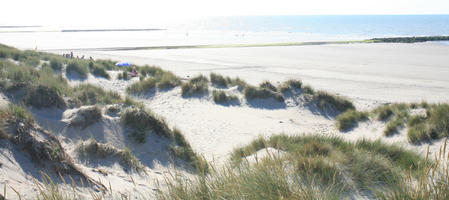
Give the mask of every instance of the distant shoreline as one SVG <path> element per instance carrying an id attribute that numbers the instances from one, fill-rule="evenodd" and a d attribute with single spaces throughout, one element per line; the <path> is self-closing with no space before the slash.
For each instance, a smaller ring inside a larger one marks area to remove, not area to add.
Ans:
<path id="1" fill-rule="evenodd" d="M 47 49 L 47 51 L 59 51 L 64 50 L 85 51 L 87 50 L 92 51 L 120 51 L 143 50 L 158 50 L 181 49 L 210 48 L 233 48 L 256 47 L 263 47 L 286 46 L 305 46 L 316 45 L 339 44 L 364 43 L 413 43 L 433 41 L 449 41 L 449 36 L 424 36 L 420 37 L 402 37 L 380 38 L 376 38 L 363 40 L 345 41 L 335 41 L 313 42 L 302 42 L 280 43 L 270 43 L 248 44 L 223 44 L 201 45 L 184 45 L 162 46 L 153 46 L 131 47 L 116 47 L 94 48 L 88 48 L 66 49 Z"/>

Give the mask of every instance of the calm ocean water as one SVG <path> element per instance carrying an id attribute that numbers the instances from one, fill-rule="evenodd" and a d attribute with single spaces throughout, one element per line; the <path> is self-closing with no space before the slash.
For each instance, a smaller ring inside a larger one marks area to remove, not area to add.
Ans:
<path id="1" fill-rule="evenodd" d="M 370 37 L 385 36 L 408 36 L 431 35 L 449 35 L 449 15 L 332 15 L 328 16 L 247 16 L 225 17 L 214 17 L 191 21 L 191 23 L 184 24 L 180 26 L 186 29 L 203 30 L 209 30 L 261 32 L 279 32 L 302 33 L 308 33 L 328 35 L 349 35 Z"/>
<path id="2" fill-rule="evenodd" d="M 155 46 L 172 45 L 226 44 L 266 43 L 314 41 L 351 40 L 369 39 L 375 37 L 418 36 L 449 35 L 449 15 L 353 15 L 351 16 L 247 16 L 225 17 L 214 17 L 182 21 L 160 24 L 156 24 L 152 27 L 131 27 L 135 28 L 162 28 L 167 29 L 162 31 L 116 32 L 4 32 L 6 31 L 61 30 L 68 27 L 10 28 L 0 28 L 0 42 L 21 48 L 31 48 L 38 47 L 45 50 L 54 49 L 83 48 L 112 47 Z M 121 25 L 114 27 L 93 26 L 86 27 L 76 27 L 80 29 L 99 28 L 131 28 Z"/>

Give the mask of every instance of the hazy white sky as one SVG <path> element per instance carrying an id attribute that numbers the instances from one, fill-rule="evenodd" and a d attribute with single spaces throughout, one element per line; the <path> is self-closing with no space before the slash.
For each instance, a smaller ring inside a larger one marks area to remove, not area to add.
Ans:
<path id="1" fill-rule="evenodd" d="M 161 24 L 167 20 L 191 18 L 202 16 L 254 15 L 301 15 L 364 14 L 449 14 L 449 0 L 306 0 L 190 0 L 66 0 L 4 0 L 1 4 L 0 25 L 27 25 L 31 24 L 40 25 L 91 25 L 100 24 L 107 25 L 130 24 L 142 24 L 146 25 Z"/>

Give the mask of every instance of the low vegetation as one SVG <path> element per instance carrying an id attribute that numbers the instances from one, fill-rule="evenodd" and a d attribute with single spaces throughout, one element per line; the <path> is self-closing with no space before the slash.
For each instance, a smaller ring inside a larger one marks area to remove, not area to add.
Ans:
<path id="1" fill-rule="evenodd" d="M 198 76 L 192 78 L 187 82 L 182 84 L 181 87 L 181 92 L 183 97 L 190 97 L 196 95 L 203 95 L 207 93 L 208 93 L 209 82 L 208 78 L 202 75 L 198 75 Z"/>
<path id="2" fill-rule="evenodd" d="M 3 120 L 11 120 L 13 121 L 20 120 L 26 123 L 29 123 L 34 122 L 34 118 L 32 114 L 32 113 L 27 110 L 23 106 L 19 106 L 14 104 L 9 104 L 8 107 L 4 108 L 0 108 L 0 130 L 2 130 L 3 132 L 2 126 L 5 125 Z"/>
<path id="3" fill-rule="evenodd" d="M 253 86 L 247 86 L 243 91 L 244 95 L 246 99 L 250 100 L 258 98 L 266 99 L 268 98 L 272 98 L 280 102 L 282 102 L 284 101 L 284 97 L 282 94 L 272 90 L 265 88 L 257 88 Z"/>
<path id="4" fill-rule="evenodd" d="M 73 88 L 73 96 L 77 99 L 84 105 L 93 105 L 98 104 L 103 105 L 110 104 L 114 104 L 123 102 L 123 100 L 121 96 L 116 92 L 108 91 L 106 91 L 99 87 L 95 86 L 91 84 L 82 84 Z"/>
<path id="5" fill-rule="evenodd" d="M 409 129 L 408 136 L 409 140 L 413 143 L 417 143 L 428 140 L 433 139 L 438 139 L 449 136 L 449 104 L 435 104 L 433 105 L 429 105 L 426 110 L 426 116 L 416 115 L 418 116 L 413 116 L 409 119 L 408 124 Z"/>
<path id="6" fill-rule="evenodd" d="M 322 91 L 318 91 L 313 94 L 313 101 L 315 101 L 318 107 L 323 110 L 326 110 L 330 108 L 333 108 L 340 112 L 343 112 L 351 109 L 355 109 L 354 104 L 353 106 L 352 102 L 345 98 L 341 97 Z"/>
<path id="7" fill-rule="evenodd" d="M 39 108 L 46 108 L 55 106 L 61 108 L 65 106 L 65 102 L 61 93 L 54 87 L 43 85 L 38 85 L 36 86 L 30 86 L 27 93 L 25 98 L 25 102 L 29 105 Z"/>
<path id="8" fill-rule="evenodd" d="M 278 86 L 278 91 L 284 93 L 293 89 L 294 89 L 298 90 L 302 88 L 302 84 L 303 85 L 301 80 L 297 80 L 292 79 L 285 81 L 285 82 Z"/>
<path id="9" fill-rule="evenodd" d="M 140 143 L 144 143 L 148 134 L 153 133 L 168 138 L 171 142 L 170 146 L 170 150 L 174 156 L 183 160 L 190 166 L 191 166 L 198 170 L 203 170 L 207 171 L 207 163 L 200 157 L 195 153 L 189 143 L 185 139 L 181 132 L 176 129 L 170 129 L 164 120 L 156 116 L 148 110 L 144 108 L 129 107 L 121 113 L 121 121 L 127 126 L 133 129 L 132 136 L 136 141 Z"/>
<path id="10" fill-rule="evenodd" d="M 127 88 L 127 92 L 133 94 L 140 94 L 147 93 L 157 88 L 160 89 L 170 89 L 180 85 L 181 82 L 179 78 L 171 72 L 165 71 L 157 67 L 153 67 L 147 66 L 140 69 L 142 77 L 148 77 L 142 79 L 138 82 L 131 85 Z"/>
<path id="11" fill-rule="evenodd" d="M 384 133 L 386 136 L 390 136 L 398 132 L 400 128 L 405 126 L 409 117 L 409 110 L 410 106 L 406 104 L 402 103 L 400 104 L 395 104 L 385 105 L 375 109 L 373 112 L 377 117 L 377 119 L 388 123 L 387 124 L 385 131 L 384 129 Z"/>
<path id="12" fill-rule="evenodd" d="M 363 121 L 368 119 L 368 113 L 364 112 L 361 112 L 351 109 L 339 115 L 337 118 L 336 126 L 339 130 L 340 131 L 347 131 L 355 127 L 358 123 L 358 122 Z"/>
<path id="13" fill-rule="evenodd" d="M 161 189 L 158 195 L 158 199 L 240 199 L 248 196 L 254 199 L 336 199 L 357 198 L 352 194 L 369 194 L 368 198 L 388 196 L 404 185 L 407 174 L 413 179 L 427 176 L 424 170 L 431 167 L 430 163 L 416 153 L 401 148 L 397 146 L 384 144 L 378 140 L 373 142 L 364 140 L 353 143 L 345 141 L 339 138 L 318 136 L 297 136 L 275 135 L 266 140 L 260 137 L 249 145 L 234 150 L 231 159 L 233 164 L 226 166 L 222 169 L 212 171 L 208 176 L 197 176 L 193 180 L 175 176 L 171 179 L 167 179 L 167 189 Z M 267 153 L 268 155 L 250 162 L 244 158 L 260 150 L 263 150 L 268 147 L 278 149 L 282 153 Z"/>
<path id="14" fill-rule="evenodd" d="M 221 103 L 234 102 L 238 101 L 238 97 L 234 95 L 230 94 L 228 94 L 224 91 L 220 90 L 214 90 L 212 94 L 214 102 L 217 103 Z"/>
<path id="15" fill-rule="evenodd" d="M 137 171 L 143 171 L 144 167 L 141 163 L 133 154 L 130 149 L 126 148 L 127 149 L 118 149 L 109 144 L 105 144 L 97 142 L 94 138 L 90 138 L 89 140 L 79 143 L 76 149 L 80 158 L 85 159 L 89 159 L 96 160 L 99 158 L 103 158 L 101 159 L 115 157 L 119 159 L 121 165 L 127 168 L 130 168 Z"/>
<path id="16" fill-rule="evenodd" d="M 56 70 L 60 71 L 62 70 L 63 64 L 61 61 L 62 60 L 56 59 L 51 59 L 50 61 L 50 65 L 53 70 L 58 71 Z"/>
<path id="17" fill-rule="evenodd" d="M 87 107 L 81 107 L 77 112 L 73 119 L 70 122 L 69 126 L 73 126 L 82 127 L 83 129 L 101 120 L 102 116 L 101 108 L 97 106 L 89 106 Z"/>
<path id="18" fill-rule="evenodd" d="M 88 64 L 87 62 L 80 61 L 76 61 L 74 60 L 72 61 L 71 61 L 67 64 L 66 71 L 68 74 L 77 73 L 80 77 L 85 78 L 86 78 L 89 73 L 89 69 Z"/>
<path id="19" fill-rule="evenodd" d="M 110 76 L 106 71 L 105 67 L 101 65 L 98 65 L 92 64 L 92 68 L 91 66 L 90 69 L 93 75 L 101 77 L 108 79 L 110 79 Z M 92 63 L 91 61 L 89 64 Z"/>
<path id="20" fill-rule="evenodd" d="M 229 79 L 228 77 L 228 79 L 221 75 L 215 73 L 211 73 L 210 76 L 210 80 L 212 84 L 217 86 L 220 87 L 226 88 L 230 84 Z"/>

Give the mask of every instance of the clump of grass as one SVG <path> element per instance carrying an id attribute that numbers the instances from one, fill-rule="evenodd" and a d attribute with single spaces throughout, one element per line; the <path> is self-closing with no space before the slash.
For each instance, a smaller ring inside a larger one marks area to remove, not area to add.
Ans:
<path id="1" fill-rule="evenodd" d="M 278 88 L 279 91 L 283 93 L 287 92 L 288 91 L 293 89 L 297 89 L 298 90 L 302 88 L 302 82 L 303 81 L 299 80 L 290 79 L 281 84 Z"/>
<path id="2" fill-rule="evenodd" d="M 57 69 L 58 71 L 62 70 L 63 63 L 58 59 L 51 59 L 50 61 L 50 65 L 52 69 L 56 71 Z"/>
<path id="3" fill-rule="evenodd" d="M 104 69 L 109 70 L 117 70 L 120 68 L 115 65 L 117 63 L 114 61 L 110 60 L 106 60 L 98 59 L 100 60 L 95 60 L 94 62 L 99 65 L 103 67 Z"/>
<path id="4" fill-rule="evenodd" d="M 210 75 L 210 79 L 211 83 L 217 86 L 222 87 L 228 87 L 229 81 L 228 83 L 229 78 L 227 79 L 223 76 L 215 73 L 211 73 Z"/>
<path id="5" fill-rule="evenodd" d="M 398 116 L 391 120 L 387 123 L 386 129 L 384 131 L 384 135 L 386 136 L 390 136 L 398 132 L 400 127 L 402 127 L 406 122 L 406 118 L 404 117 Z"/>
<path id="6" fill-rule="evenodd" d="M 245 88 L 249 86 L 246 82 L 238 77 L 234 78 L 234 79 L 227 77 L 228 86 L 238 86 L 238 89 L 241 91 L 245 89 Z"/>
<path id="7" fill-rule="evenodd" d="M 122 80 L 128 80 L 129 79 L 128 72 L 126 71 L 121 72 L 123 73 L 118 73 L 117 75 L 117 79 Z"/>
<path id="8" fill-rule="evenodd" d="M 273 91 L 269 89 L 263 88 L 258 88 L 251 86 L 247 86 L 244 90 L 244 95 L 246 99 L 250 100 L 258 98 L 262 98 L 264 99 L 268 98 L 272 98 L 280 102 L 283 102 L 284 100 L 284 96 L 281 94 L 277 92 Z"/>
<path id="9" fill-rule="evenodd" d="M 431 135 L 430 135 L 428 130 L 428 126 L 426 122 L 426 117 L 417 115 L 418 116 L 411 116 L 409 120 L 407 125 L 409 129 L 407 134 L 409 142 L 416 143 L 423 141 L 425 141 L 431 139 Z"/>
<path id="10" fill-rule="evenodd" d="M 157 84 L 156 80 L 152 78 L 147 78 L 131 85 L 127 88 L 127 92 L 132 94 L 148 92 L 156 88 L 156 84 Z"/>
<path id="11" fill-rule="evenodd" d="M 86 159 L 96 159 L 101 158 L 116 157 L 120 159 L 120 163 L 125 167 L 133 169 L 137 171 L 141 171 L 145 168 L 141 163 L 128 148 L 122 149 L 118 149 L 109 144 L 105 144 L 97 142 L 93 137 L 88 140 L 80 143 L 76 148 L 76 150 L 81 158 Z"/>
<path id="12" fill-rule="evenodd" d="M 137 68 L 138 72 L 144 76 L 151 76 L 155 77 L 160 76 L 165 73 L 167 72 L 163 70 L 159 67 L 155 66 L 151 66 L 145 65 L 145 66 Z"/>
<path id="13" fill-rule="evenodd" d="M 133 129 L 131 136 L 139 143 L 144 143 L 148 133 L 152 131 L 156 134 L 168 138 L 171 142 L 170 146 L 170 150 L 174 156 L 181 159 L 191 166 L 198 170 L 200 169 L 207 170 L 207 163 L 200 157 L 195 153 L 180 131 L 176 129 L 170 129 L 164 120 L 155 116 L 154 114 L 149 111 L 142 108 L 131 107 L 121 112 L 121 121 L 127 126 Z"/>
<path id="14" fill-rule="evenodd" d="M 402 103 L 401 104 L 397 104 L 385 105 L 375 109 L 373 113 L 377 115 L 377 119 L 380 120 L 384 121 L 388 121 L 386 128 L 384 131 L 385 136 L 390 136 L 398 132 L 400 128 L 404 126 L 406 123 L 409 117 L 409 112 L 410 106 L 406 104 Z"/>
<path id="15" fill-rule="evenodd" d="M 347 111 L 342 114 L 340 114 L 337 118 L 336 126 L 339 130 L 340 131 L 347 131 L 350 129 L 355 127 L 358 123 L 358 122 L 363 121 L 368 119 L 368 113 L 364 112 L 360 112 L 352 109 Z"/>
<path id="16" fill-rule="evenodd" d="M 25 98 L 25 102 L 28 104 L 38 108 L 46 108 L 55 106 L 61 108 L 65 106 L 65 102 L 63 98 L 61 93 L 54 87 L 50 87 L 45 85 L 38 85 L 34 87 L 32 85 L 29 90 L 28 88 L 28 93 Z"/>
<path id="17" fill-rule="evenodd" d="M 277 89 L 271 82 L 267 81 L 262 81 L 264 82 L 260 83 L 259 88 L 263 89 L 267 89 L 273 91 L 273 92 L 277 92 Z"/>
<path id="18" fill-rule="evenodd" d="M 179 85 L 180 85 L 181 82 L 179 78 L 171 72 L 166 72 L 161 75 L 163 76 L 157 77 L 156 78 L 157 82 L 157 87 L 160 89 L 167 89 L 175 87 Z"/>
<path id="19" fill-rule="evenodd" d="M 0 111 L 0 117 L 1 121 L 8 119 L 15 120 L 22 120 L 27 123 L 30 123 L 34 121 L 34 117 L 33 117 L 32 113 L 27 110 L 22 106 L 20 106 L 13 104 L 9 103 L 7 108 L 1 108 Z"/>
<path id="20" fill-rule="evenodd" d="M 393 114 L 393 110 L 390 105 L 386 105 L 384 106 L 383 106 L 375 110 L 374 112 L 377 113 L 377 119 L 383 121 L 384 121 L 391 117 L 394 113 Z"/>
<path id="21" fill-rule="evenodd" d="M 436 104 L 438 105 L 434 105 L 429 108 L 429 119 L 428 123 L 429 127 L 430 135 L 435 135 L 436 138 L 440 138 L 449 136 L 449 104 Z"/>
<path id="22" fill-rule="evenodd" d="M 161 68 L 155 68 L 156 69 L 153 71 L 149 70 L 153 68 L 148 67 L 147 71 L 145 71 L 146 74 L 151 76 L 150 77 L 141 79 L 140 81 L 131 85 L 127 88 L 127 92 L 130 93 L 134 94 L 141 93 L 145 93 L 150 91 L 156 88 L 161 89 L 169 89 L 178 86 L 181 82 L 179 78 L 171 72 L 167 72 L 162 70 L 156 70 Z"/>
<path id="23" fill-rule="evenodd" d="M 106 91 L 101 88 L 98 87 L 90 84 L 82 84 L 74 88 L 74 96 L 84 104 L 82 105 L 89 105 L 102 104 L 104 105 L 109 104 L 113 104 L 122 102 L 123 100 L 119 94 L 115 92 L 110 91 Z"/>
<path id="24" fill-rule="evenodd" d="M 302 89 L 303 89 L 303 92 L 304 94 L 313 95 L 315 94 L 315 90 L 309 85 L 305 85 Z"/>
<path id="25" fill-rule="evenodd" d="M 187 83 L 183 83 L 181 86 L 181 92 L 183 97 L 189 97 L 195 95 L 200 95 L 208 93 L 209 81 L 206 77 L 202 75 L 198 75 L 198 76 L 191 78 Z"/>
<path id="26" fill-rule="evenodd" d="M 131 135 L 138 143 L 145 143 L 146 137 L 148 133 L 149 130 L 156 119 L 147 112 L 142 109 L 134 108 L 128 108 L 121 113 L 121 121 L 127 126 L 133 128 L 133 131 Z"/>
<path id="27" fill-rule="evenodd" d="M 102 117 L 102 115 L 101 108 L 97 106 L 90 106 L 88 107 L 80 108 L 73 119 L 70 122 L 69 126 L 75 126 L 82 127 L 83 129 L 99 121 Z"/>
<path id="28" fill-rule="evenodd" d="M 83 62 L 77 61 L 72 61 L 67 64 L 67 68 L 66 69 L 67 73 L 74 73 L 74 72 L 78 74 L 79 76 L 84 78 L 87 77 L 87 76 L 89 72 L 88 64 Z"/>
<path id="29" fill-rule="evenodd" d="M 313 101 L 315 101 L 317 105 L 320 109 L 325 110 L 329 108 L 334 108 L 338 111 L 340 112 L 344 112 L 348 110 L 355 109 L 354 104 L 353 106 L 352 102 L 345 98 L 333 95 L 329 93 L 322 91 L 318 91 L 313 94 Z"/>
<path id="30" fill-rule="evenodd" d="M 224 103 L 232 101 L 238 101 L 238 97 L 234 95 L 228 95 L 225 91 L 219 90 L 214 90 L 212 94 L 214 102 L 217 103 Z"/>
<path id="31" fill-rule="evenodd" d="M 418 143 L 422 141 L 433 139 L 437 139 L 449 136 L 449 104 L 436 104 L 434 105 L 428 105 L 426 110 L 427 116 L 414 116 L 409 119 L 408 126 L 409 127 L 408 136 L 409 141 L 413 143 Z"/>
<path id="32" fill-rule="evenodd" d="M 91 70 L 93 75 L 99 76 L 107 79 L 110 79 L 110 76 L 106 71 L 104 67 L 100 65 L 93 65 L 93 66 Z"/>

